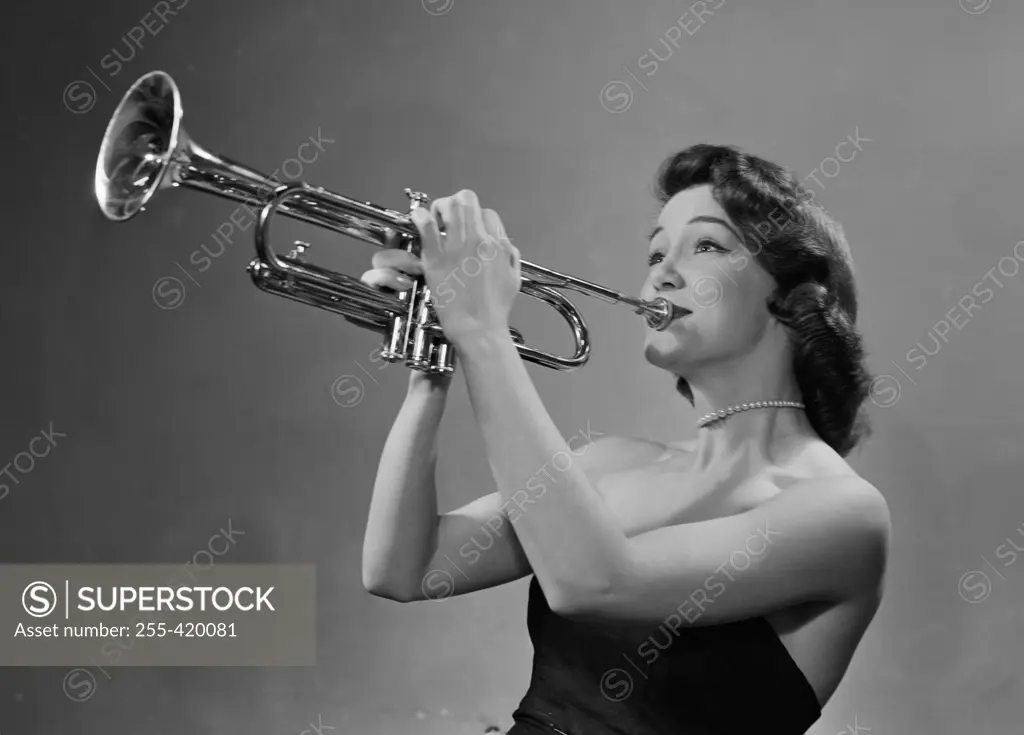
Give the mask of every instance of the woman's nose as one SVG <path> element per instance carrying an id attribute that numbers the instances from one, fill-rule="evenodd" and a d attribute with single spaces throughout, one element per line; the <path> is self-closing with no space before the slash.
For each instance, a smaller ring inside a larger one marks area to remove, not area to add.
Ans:
<path id="1" fill-rule="evenodd" d="M 682 277 L 675 268 L 663 266 L 654 276 L 654 281 L 655 289 L 660 292 L 665 291 L 672 291 L 681 289 L 685 283 Z"/>

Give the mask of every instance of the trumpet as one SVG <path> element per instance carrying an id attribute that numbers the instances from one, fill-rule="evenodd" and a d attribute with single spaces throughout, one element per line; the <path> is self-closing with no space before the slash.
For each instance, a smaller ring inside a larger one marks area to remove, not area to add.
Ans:
<path id="1" fill-rule="evenodd" d="M 412 288 L 397 294 L 378 291 L 355 278 L 307 262 L 308 243 L 296 242 L 288 255 L 279 255 L 270 244 L 270 224 L 277 213 L 378 246 L 419 253 L 419 234 L 409 214 L 417 208 L 430 206 L 427 194 L 405 189 L 411 207 L 407 213 L 356 200 L 300 181 L 283 182 L 197 145 L 182 127 L 183 109 L 179 89 L 170 74 L 154 70 L 136 80 L 122 98 L 105 129 L 95 169 L 95 195 L 102 213 L 110 220 L 120 222 L 136 216 L 160 189 L 179 187 L 197 190 L 260 208 L 254 233 L 256 255 L 246 269 L 259 289 L 345 316 L 350 322 L 383 335 L 382 358 L 389 362 L 404 362 L 407 367 L 431 374 L 451 374 L 454 369 L 454 349 L 442 332 L 431 290 L 421 276 Z M 655 329 L 662 330 L 686 311 L 663 298 L 647 301 L 521 260 L 521 292 L 551 305 L 571 327 L 575 349 L 571 356 L 556 355 L 528 346 L 518 330 L 509 330 L 521 358 L 563 372 L 585 365 L 591 353 L 590 337 L 581 313 L 559 289 L 570 290 L 629 308 Z"/>

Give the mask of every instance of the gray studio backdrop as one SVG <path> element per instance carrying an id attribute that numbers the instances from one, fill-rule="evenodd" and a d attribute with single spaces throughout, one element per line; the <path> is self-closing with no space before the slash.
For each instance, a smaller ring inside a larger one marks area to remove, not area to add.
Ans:
<path id="1" fill-rule="evenodd" d="M 863 304 L 860 320 L 878 379 L 872 410 L 876 434 L 851 462 L 889 498 L 895 527 L 888 595 L 844 682 L 812 733 L 1010 733 L 1022 721 L 1020 649 L 1024 618 L 1024 568 L 1009 541 L 1024 549 L 1021 343 L 1024 283 L 1020 185 L 1024 6 L 1004 0 L 718 0 L 682 2 L 423 0 L 281 2 L 112 0 L 106 3 L 19 3 L 4 25 L 4 164 L 3 368 L 0 465 L 8 466 L 0 509 L 1 562 L 187 562 L 214 544 L 218 563 L 315 563 L 319 571 L 318 666 L 311 668 L 91 668 L 91 690 L 63 668 L 0 670 L 0 733 L 22 735 L 62 732 L 448 735 L 508 726 L 529 674 L 525 581 L 478 595 L 404 606 L 370 597 L 360 584 L 360 551 L 371 486 L 381 448 L 404 393 L 407 371 L 375 361 L 376 336 L 328 313 L 261 293 L 243 270 L 252 255 L 251 224 L 228 225 L 236 204 L 191 192 L 162 192 L 141 217 L 120 226 L 103 220 L 92 198 L 93 163 L 108 116 L 131 81 L 152 68 L 171 72 L 182 89 L 188 130 L 203 145 L 268 172 L 277 170 L 377 204 L 404 209 L 404 186 L 441 196 L 469 187 L 501 215 L 524 258 L 633 293 L 645 273 L 643 236 L 656 211 L 649 186 L 657 164 L 672 151 L 699 141 L 734 143 L 795 169 L 845 228 L 852 243 Z M 590 366 L 570 375 L 530 366 L 549 412 L 567 436 L 581 430 L 675 440 L 693 432 L 694 413 L 642 356 L 642 323 L 627 311 L 580 297 L 596 345 Z M 461 379 L 443 425 L 440 502 L 447 510 L 493 488 Z M 372 247 L 306 228 L 315 256 L 354 275 L 368 268 Z M 536 344 L 565 350 L 565 328 L 544 306 L 517 304 L 517 325 Z M 46 433 L 54 438 L 46 457 L 25 459 L 31 440 Z"/>

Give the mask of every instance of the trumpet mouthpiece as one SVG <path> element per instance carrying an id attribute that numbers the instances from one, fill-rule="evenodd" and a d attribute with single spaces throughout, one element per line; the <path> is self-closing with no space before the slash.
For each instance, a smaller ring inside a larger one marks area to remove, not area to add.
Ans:
<path id="1" fill-rule="evenodd" d="M 664 298 L 659 297 L 650 303 L 644 310 L 644 315 L 648 326 L 659 331 L 666 329 L 675 320 L 691 314 L 691 310 L 673 303 Z"/>

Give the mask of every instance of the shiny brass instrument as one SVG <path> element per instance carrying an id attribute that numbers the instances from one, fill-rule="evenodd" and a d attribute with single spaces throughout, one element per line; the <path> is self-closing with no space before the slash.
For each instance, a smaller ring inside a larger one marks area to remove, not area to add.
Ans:
<path id="1" fill-rule="evenodd" d="M 453 370 L 453 348 L 443 335 L 428 286 L 420 277 L 410 290 L 395 295 L 379 291 L 354 278 L 307 262 L 304 243 L 297 243 L 288 255 L 278 255 L 269 243 L 270 222 L 276 212 L 381 247 L 399 247 L 418 253 L 420 235 L 408 214 L 359 201 L 301 182 L 283 183 L 248 167 L 204 149 L 192 140 L 182 125 L 183 112 L 179 90 L 171 75 L 155 70 L 139 78 L 124 95 L 105 130 L 95 170 L 95 196 L 104 215 L 112 221 L 127 221 L 143 209 L 159 188 L 181 187 L 195 189 L 261 208 L 255 233 L 256 256 L 246 268 L 259 289 L 343 315 L 359 326 L 384 334 L 383 359 L 429 373 L 450 374 Z M 568 323 L 574 335 L 575 351 L 569 358 L 530 348 L 515 329 L 511 334 L 523 359 L 558 370 L 570 370 L 587 363 L 591 342 L 583 319 L 573 303 L 556 289 L 568 289 L 627 307 L 643 317 L 652 328 L 664 330 L 680 310 L 663 298 L 648 302 L 587 281 L 553 271 L 523 260 L 521 292 L 551 305 Z M 427 195 L 406 189 L 412 208 L 430 206 Z"/>

